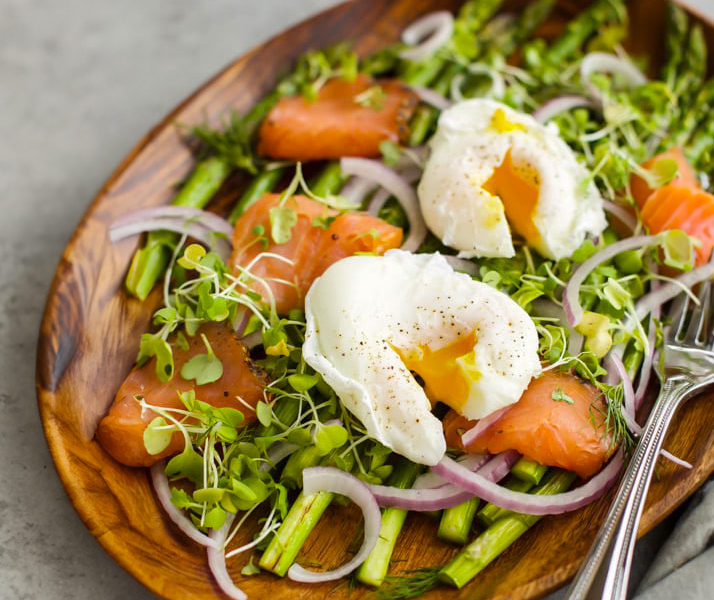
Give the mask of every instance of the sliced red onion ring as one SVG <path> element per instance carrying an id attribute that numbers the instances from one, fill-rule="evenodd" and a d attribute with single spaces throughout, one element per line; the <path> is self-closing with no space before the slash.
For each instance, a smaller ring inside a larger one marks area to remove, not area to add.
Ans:
<path id="1" fill-rule="evenodd" d="M 659 236 L 651 235 L 649 236 L 637 236 L 620 240 L 596 252 L 576 269 L 568 282 L 563 294 L 563 307 L 568 324 L 572 327 L 576 326 L 582 318 L 584 312 L 579 300 L 580 287 L 590 272 L 603 262 L 609 260 L 621 252 L 632 249 L 645 247 L 656 242 Z"/>
<path id="2" fill-rule="evenodd" d="M 364 537 L 362 545 L 353 558 L 339 568 L 324 572 L 316 572 L 310 571 L 295 563 L 288 570 L 288 577 L 295 581 L 310 583 L 315 583 L 335 580 L 347 575 L 356 569 L 365 559 L 373 549 L 379 537 L 381 526 L 381 513 L 373 495 L 364 483 L 352 475 L 334 467 L 310 467 L 303 470 L 303 491 L 306 495 L 321 491 L 328 491 L 338 493 L 346 496 L 360 508 L 364 517 Z"/>
<path id="3" fill-rule="evenodd" d="M 604 210 L 616 218 L 632 232 L 636 229 L 637 225 L 636 217 L 625 207 L 610 201 L 603 200 L 603 206 Z"/>
<path id="4" fill-rule="evenodd" d="M 164 472 L 165 466 L 165 462 L 161 461 L 156 463 L 150 468 L 151 480 L 159 502 L 169 518 L 182 532 L 190 538 L 203 546 L 212 547 L 216 546 L 215 540 L 199 531 L 193 523 L 179 508 L 175 506 L 171 500 L 171 493 L 168 480 Z"/>
<path id="5" fill-rule="evenodd" d="M 497 70 L 490 66 L 478 64 L 473 64 L 468 66 L 468 70 L 471 74 L 478 75 L 485 75 L 491 79 L 491 87 L 484 97 L 500 99 L 504 96 L 506 89 L 506 85 L 502 75 Z M 464 74 L 458 74 L 451 80 L 450 91 L 450 95 L 453 100 L 457 102 L 462 102 L 465 98 L 462 92 L 461 87 L 465 78 Z"/>
<path id="6" fill-rule="evenodd" d="M 164 205 L 144 208 L 124 214 L 111 223 L 112 229 L 131 224 L 150 220 L 166 218 L 172 219 L 179 218 L 198 224 L 209 230 L 226 234 L 227 236 L 231 236 L 234 228 L 227 220 L 211 212 L 192 207 L 177 205 Z"/>
<path id="7" fill-rule="evenodd" d="M 339 194 L 354 204 L 361 204 L 364 200 L 374 189 L 376 185 L 373 181 L 359 177 L 352 177 L 345 185 L 342 189 Z"/>
<path id="8" fill-rule="evenodd" d="M 222 527 L 211 532 L 210 537 L 214 542 L 214 546 L 208 548 L 207 552 L 209 568 L 216 582 L 222 591 L 230 598 L 234 600 L 247 600 L 247 595 L 235 585 L 228 572 L 226 564 L 224 547 L 227 535 L 235 515 L 229 513 L 227 517 L 226 521 Z"/>
<path id="9" fill-rule="evenodd" d="M 415 481 L 412 487 L 414 489 L 421 489 L 436 488 L 449 484 L 441 477 L 430 470 L 419 476 Z M 470 453 L 459 456 L 456 461 L 472 471 L 477 470 L 487 463 L 492 456 L 487 453 Z"/>
<path id="10" fill-rule="evenodd" d="M 623 408 L 622 413 L 628 428 L 631 432 L 639 434 L 642 430 L 635 420 L 635 396 L 632 381 L 624 365 L 622 360 L 618 354 L 611 352 L 607 356 L 605 361 L 608 372 L 614 371 L 623 386 Z"/>
<path id="11" fill-rule="evenodd" d="M 677 277 L 674 281 L 663 284 L 659 288 L 640 298 L 635 306 L 636 315 L 638 320 L 641 320 L 654 309 L 661 306 L 681 293 L 683 288 L 690 288 L 697 284 L 714 276 L 714 263 L 708 263 L 700 267 L 696 268 Z"/>
<path id="12" fill-rule="evenodd" d="M 464 447 L 467 447 L 489 428 L 496 423 L 511 409 L 513 405 L 509 405 L 500 409 L 481 419 L 471 428 L 461 436 L 461 441 Z"/>
<path id="13" fill-rule="evenodd" d="M 659 319 L 660 308 L 656 307 L 652 312 L 650 316 L 647 340 L 648 340 L 648 350 L 644 355 L 642 364 L 640 370 L 640 375 L 637 387 L 635 391 L 635 412 L 638 410 L 645 396 L 648 385 L 650 380 L 653 367 L 656 339 L 656 334 L 655 319 Z"/>
<path id="14" fill-rule="evenodd" d="M 626 59 L 609 53 L 601 52 L 591 52 L 584 57 L 580 66 L 580 74 L 583 83 L 592 97 L 601 100 L 601 92 L 597 87 L 591 83 L 590 77 L 593 73 L 604 72 L 620 75 L 625 78 L 630 87 L 635 87 L 643 84 L 647 82 L 647 78 L 633 63 Z"/>
<path id="15" fill-rule="evenodd" d="M 443 255 L 444 258 L 455 271 L 460 271 L 473 276 L 479 273 L 479 268 L 477 264 L 471 260 L 469 260 L 449 255 Z"/>
<path id="16" fill-rule="evenodd" d="M 452 484 L 446 484 L 435 488 L 405 489 L 387 486 L 373 485 L 368 486 L 380 506 L 395 506 L 409 510 L 420 511 L 428 511 L 439 510 L 455 506 L 473 497 L 472 493 Z M 500 481 L 520 457 L 519 453 L 512 451 L 508 451 L 495 456 L 480 468 L 477 472 L 482 479 L 492 482 Z M 451 461 L 467 473 L 473 472 L 455 461 Z"/>
<path id="17" fill-rule="evenodd" d="M 298 445 L 287 442 L 277 442 L 270 446 L 267 452 L 267 462 L 262 463 L 259 467 L 259 470 L 264 471 L 268 471 L 281 461 L 289 456 L 296 451 L 299 447 Z"/>
<path id="18" fill-rule="evenodd" d="M 411 85 L 408 87 L 419 97 L 421 101 L 432 106 L 441 111 L 445 110 L 453 104 L 450 100 L 432 89 L 421 86 Z"/>
<path id="19" fill-rule="evenodd" d="M 427 231 L 418 202 L 416 193 L 410 184 L 402 177 L 380 162 L 375 160 L 353 157 L 343 157 L 340 162 L 342 172 L 346 175 L 356 175 L 375 182 L 384 188 L 400 202 L 406 214 L 410 229 L 409 234 L 401 249 L 412 252 L 416 251 L 425 239 Z"/>
<path id="20" fill-rule="evenodd" d="M 413 47 L 400 51 L 400 58 L 410 60 L 420 60 L 430 56 L 450 39 L 453 31 L 454 17 L 449 11 L 436 11 L 419 18 L 403 30 L 401 38 L 403 42 Z"/>
<path id="21" fill-rule="evenodd" d="M 241 342 L 249 349 L 253 349 L 258 345 L 262 343 L 262 333 L 259 329 L 241 338 Z"/>
<path id="22" fill-rule="evenodd" d="M 219 254 L 225 261 L 232 251 L 232 243 L 229 237 L 218 237 L 214 232 L 195 222 L 179 217 L 168 217 L 170 218 L 150 219 L 121 225 L 116 227 L 112 226 L 109 230 L 110 240 L 114 243 L 130 236 L 145 232 L 159 230 L 166 230 L 192 237 L 210 247 L 214 247 Z"/>
<path id="23" fill-rule="evenodd" d="M 558 114 L 580 107 L 593 108 L 597 108 L 598 105 L 589 98 L 584 96 L 570 95 L 565 95 L 554 98 L 546 102 L 534 111 L 533 116 L 537 121 L 544 124 Z"/>
<path id="24" fill-rule="evenodd" d="M 571 491 L 559 494 L 542 496 L 512 491 L 493 483 L 479 474 L 470 472 L 446 456 L 432 469 L 453 484 L 488 502 L 492 502 L 498 506 L 518 512 L 535 515 L 558 514 L 578 509 L 598 498 L 617 481 L 621 469 L 624 463 L 621 449 L 618 451 L 609 464 L 585 484 Z"/>

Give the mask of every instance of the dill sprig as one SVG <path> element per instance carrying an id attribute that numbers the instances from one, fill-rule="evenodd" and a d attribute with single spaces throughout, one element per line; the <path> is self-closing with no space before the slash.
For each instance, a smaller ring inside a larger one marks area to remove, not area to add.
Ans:
<path id="1" fill-rule="evenodd" d="M 425 567 L 417 569 L 408 570 L 399 575 L 391 575 L 386 577 L 383 584 L 374 593 L 375 600 L 393 600 L 405 598 L 414 598 L 434 588 L 439 583 L 439 573 L 442 567 Z"/>

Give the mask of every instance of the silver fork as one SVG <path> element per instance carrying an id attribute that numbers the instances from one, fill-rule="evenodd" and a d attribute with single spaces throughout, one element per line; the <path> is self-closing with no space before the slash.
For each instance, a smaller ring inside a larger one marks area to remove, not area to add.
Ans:
<path id="1" fill-rule="evenodd" d="M 710 319 L 712 297 L 711 282 L 700 284 L 698 306 L 686 296 L 676 300 L 670 311 L 671 324 L 664 332 L 665 342 L 657 369 L 661 389 L 604 523 L 600 529 L 589 552 L 568 591 L 568 597 L 572 600 L 599 599 L 626 600 L 633 552 L 639 523 L 656 462 L 667 430 L 678 407 L 687 399 L 699 393 L 714 383 L 714 350 L 712 346 L 712 329 Z"/>

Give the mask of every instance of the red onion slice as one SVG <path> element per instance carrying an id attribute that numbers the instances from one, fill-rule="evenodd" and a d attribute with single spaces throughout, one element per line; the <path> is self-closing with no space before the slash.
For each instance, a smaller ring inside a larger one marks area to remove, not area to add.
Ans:
<path id="1" fill-rule="evenodd" d="M 209 547 L 207 552 L 209 568 L 216 582 L 222 591 L 230 598 L 234 600 L 247 600 L 247 595 L 235 585 L 228 572 L 226 564 L 224 547 L 228 531 L 233 521 L 235 515 L 229 513 L 227 517 L 226 521 L 222 527 L 211 532 L 210 536 L 214 543 L 214 547 Z"/>
<path id="2" fill-rule="evenodd" d="M 584 85 L 592 97 L 600 100 L 602 96 L 599 88 L 591 83 L 590 77 L 593 73 L 606 72 L 623 76 L 630 87 L 635 87 L 643 84 L 647 82 L 647 78 L 633 63 L 626 59 L 609 53 L 601 52 L 591 52 L 584 57 L 580 66 L 580 75 Z"/>
<path id="3" fill-rule="evenodd" d="M 182 218 L 172 217 L 170 218 L 152 219 L 124 224 L 116 227 L 112 226 L 109 230 L 110 240 L 114 243 L 128 237 L 145 232 L 159 230 L 166 230 L 192 237 L 210 247 L 214 247 L 221 257 L 226 261 L 232 250 L 232 243 L 229 237 L 220 237 L 198 223 Z"/>
<path id="4" fill-rule="evenodd" d="M 636 415 L 635 396 L 632 381 L 619 355 L 613 352 L 609 352 L 606 358 L 606 369 L 615 373 L 623 386 L 623 408 L 622 413 L 628 428 L 631 432 L 639 434 L 642 430 L 636 421 Z"/>
<path id="5" fill-rule="evenodd" d="M 661 306 L 681 293 L 683 288 L 690 288 L 703 281 L 714 277 L 714 263 L 707 263 L 706 265 L 696 268 L 677 277 L 674 281 L 663 284 L 659 288 L 640 298 L 635 305 L 635 311 L 638 320 L 641 320 L 654 309 Z"/>
<path id="6" fill-rule="evenodd" d="M 439 510 L 455 506 L 473 497 L 472 493 L 452 484 L 447 484 L 435 488 L 415 489 L 404 489 L 388 486 L 372 485 L 368 486 L 380 506 L 394 506 L 415 511 L 428 511 Z M 508 451 L 495 456 L 477 471 L 480 477 L 487 481 L 494 482 L 501 480 L 520 457 L 519 453 L 512 451 Z M 457 462 L 451 461 L 467 473 L 473 472 Z"/>
<path id="7" fill-rule="evenodd" d="M 432 469 L 456 486 L 498 506 L 518 512 L 535 515 L 558 514 L 578 509 L 598 498 L 617 481 L 621 469 L 624 463 L 621 449 L 618 451 L 609 464 L 585 484 L 571 491 L 559 494 L 543 496 L 511 491 L 493 483 L 479 474 L 470 472 L 446 456 Z"/>
<path id="8" fill-rule="evenodd" d="M 412 46 L 400 52 L 400 58 L 410 60 L 420 60 L 430 56 L 450 39 L 454 25 L 454 17 L 449 11 L 436 11 L 419 18 L 403 30 L 401 38 L 403 42 Z"/>
<path id="9" fill-rule="evenodd" d="M 306 495 L 321 491 L 328 491 L 338 493 L 346 496 L 360 508 L 364 517 L 364 537 L 362 545 L 353 558 L 339 568 L 324 572 L 316 572 L 310 571 L 295 563 L 288 570 L 288 577 L 296 582 L 315 583 L 335 580 L 347 575 L 356 569 L 366 558 L 374 547 L 379 537 L 381 526 L 381 513 L 378 505 L 370 491 L 364 483 L 349 473 L 333 467 L 310 467 L 303 470 L 303 491 Z"/>
<path id="10" fill-rule="evenodd" d="M 479 268 L 477 264 L 471 260 L 469 260 L 449 255 L 443 255 L 444 258 L 455 271 L 460 271 L 472 276 L 478 274 Z"/>
<path id="11" fill-rule="evenodd" d="M 568 324 L 572 327 L 576 326 L 582 318 L 584 312 L 579 300 L 580 287 L 590 272 L 603 262 L 609 260 L 621 252 L 627 250 L 645 247 L 657 242 L 658 236 L 652 235 L 648 236 L 637 236 L 620 240 L 600 250 L 591 256 L 576 269 L 567 284 L 563 294 L 563 307 Z"/>
<path id="12" fill-rule="evenodd" d="M 203 546 L 212 547 L 216 547 L 216 541 L 207 535 L 199 531 L 193 523 L 179 508 L 175 506 L 171 500 L 171 493 L 168 480 L 164 472 L 165 466 L 165 462 L 161 461 L 154 464 L 150 469 L 151 480 L 159 502 L 169 518 L 182 532 L 190 538 Z"/>
<path id="13" fill-rule="evenodd" d="M 403 250 L 415 252 L 425 239 L 427 231 L 419 206 L 416 193 L 410 184 L 402 177 L 379 161 L 369 159 L 353 157 L 343 157 L 340 162 L 342 172 L 346 175 L 356 175 L 375 182 L 384 188 L 400 202 L 406 214 L 410 229 L 409 234 L 402 246 Z"/>
<path id="14" fill-rule="evenodd" d="M 432 89 L 421 86 L 411 85 L 408 87 L 419 97 L 421 101 L 432 106 L 441 111 L 448 109 L 453 103 L 447 98 Z"/>
<path id="15" fill-rule="evenodd" d="M 603 206 L 604 210 L 617 219 L 628 228 L 630 232 L 634 232 L 637 226 L 637 218 L 625 207 L 610 201 L 603 200 Z"/>
<path id="16" fill-rule="evenodd" d="M 345 185 L 339 193 L 339 195 L 349 200 L 353 204 L 361 204 L 368 195 L 373 191 L 376 186 L 374 182 L 360 177 L 352 177 Z"/>
<path id="17" fill-rule="evenodd" d="M 546 102 L 534 111 L 533 116 L 537 121 L 544 124 L 558 114 L 580 107 L 593 108 L 597 108 L 597 104 L 590 99 L 584 96 L 570 95 L 565 95 L 554 98 Z"/>
<path id="18" fill-rule="evenodd" d="M 178 205 L 164 205 L 144 208 L 124 214 L 111 223 L 111 229 L 148 220 L 167 218 L 172 219 L 178 218 L 198 224 L 212 231 L 223 233 L 230 237 L 233 232 L 233 226 L 225 219 L 211 212 L 196 208 Z"/>
<path id="19" fill-rule="evenodd" d="M 511 409 L 513 405 L 509 405 L 493 412 L 484 418 L 480 419 L 475 425 L 461 436 L 461 441 L 464 447 L 467 447 L 489 428 L 496 423 Z"/>
<path id="20" fill-rule="evenodd" d="M 430 470 L 419 476 L 415 481 L 412 487 L 414 489 L 423 489 L 436 488 L 449 484 L 441 477 Z M 470 453 L 459 456 L 456 461 L 472 471 L 477 470 L 487 463 L 492 456 L 487 453 Z"/>

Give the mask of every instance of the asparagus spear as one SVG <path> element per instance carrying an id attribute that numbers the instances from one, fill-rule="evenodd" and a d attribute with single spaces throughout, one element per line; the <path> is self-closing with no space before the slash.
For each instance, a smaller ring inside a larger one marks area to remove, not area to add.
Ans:
<path id="1" fill-rule="evenodd" d="M 511 474 L 517 478 L 532 485 L 538 485 L 548 469 L 548 467 L 525 457 L 523 457 L 515 463 L 511 469 Z"/>
<path id="2" fill-rule="evenodd" d="M 499 519 L 479 536 L 460 553 L 439 571 L 439 580 L 456 587 L 461 588 L 482 570 L 541 518 L 542 516 L 513 513 L 512 515 Z M 542 484 L 537 487 L 533 493 L 538 495 L 559 493 L 567 490 L 575 478 L 575 473 L 558 470 L 552 470 L 545 479 Z"/>
<path id="3" fill-rule="evenodd" d="M 396 507 L 389 507 L 382 510 L 382 525 L 376 545 L 357 571 L 356 577 L 360 582 L 377 587 L 381 585 L 387 573 L 394 547 L 407 515 L 407 510 Z M 420 471 L 420 466 L 407 460 L 401 460 L 394 470 L 388 481 L 388 485 L 405 489 L 411 487 Z"/>
<path id="4" fill-rule="evenodd" d="M 499 46 L 498 50 L 501 55 L 507 57 L 513 54 L 533 33 L 547 18 L 552 11 L 555 5 L 555 0 L 536 0 L 529 4 L 521 11 L 512 27 L 508 31 L 506 36 Z"/>
<path id="5" fill-rule="evenodd" d="M 147 233 L 146 245 L 134 254 L 125 281 L 127 290 L 141 300 L 146 299 L 156 281 L 164 271 L 169 261 L 175 245 L 179 239 L 177 235 L 161 231 Z M 223 158 L 212 156 L 199 162 L 190 176 L 174 198 L 172 204 L 198 208 L 202 208 L 208 203 L 230 172 L 230 166 Z"/>
<path id="6" fill-rule="evenodd" d="M 312 191 L 315 195 L 323 198 L 331 194 L 337 193 L 341 188 L 344 182 L 344 178 L 341 172 L 339 161 L 331 161 L 325 166 L 310 187 Z"/>
<path id="7" fill-rule="evenodd" d="M 308 536 L 332 501 L 334 494 L 330 492 L 321 491 L 306 496 L 301 492 L 289 510 L 288 514 L 261 557 L 259 562 L 259 566 L 280 576 L 284 576 L 289 568 L 293 563 Z"/>
<path id="8" fill-rule="evenodd" d="M 666 54 L 667 58 L 663 66 L 661 74 L 661 79 L 667 84 L 670 89 L 674 89 L 675 84 L 678 71 L 683 58 L 682 50 L 685 45 L 685 40 L 689 24 L 689 20 L 685 11 L 672 1 L 668 5 L 667 30 L 665 40 Z"/>
<path id="9" fill-rule="evenodd" d="M 553 43 L 547 51 L 544 58 L 546 63 L 553 66 L 559 66 L 567 59 L 573 56 L 580 49 L 583 44 L 601 25 L 610 20 L 620 20 L 626 17 L 627 13 L 622 0 L 597 0 L 568 23 L 564 31 Z"/>
<path id="10" fill-rule="evenodd" d="M 447 541 L 462 545 L 467 542 L 470 534 L 473 522 L 479 503 L 479 498 L 472 498 L 456 506 L 446 509 L 442 513 L 440 523 L 437 532 L 438 537 Z"/>
<path id="11" fill-rule="evenodd" d="M 492 503 L 488 503 L 477 512 L 477 517 L 487 528 L 504 516 L 512 514 L 512 511 L 500 507 Z M 510 475 L 503 484 L 505 488 L 513 491 L 524 492 L 528 492 L 533 486 L 532 482 L 524 481 Z"/>
<path id="12" fill-rule="evenodd" d="M 271 191 L 280 180 L 285 172 L 284 168 L 262 170 L 250 183 L 236 203 L 227 220 L 234 225 L 242 213 L 262 195 L 267 192 Z"/>

